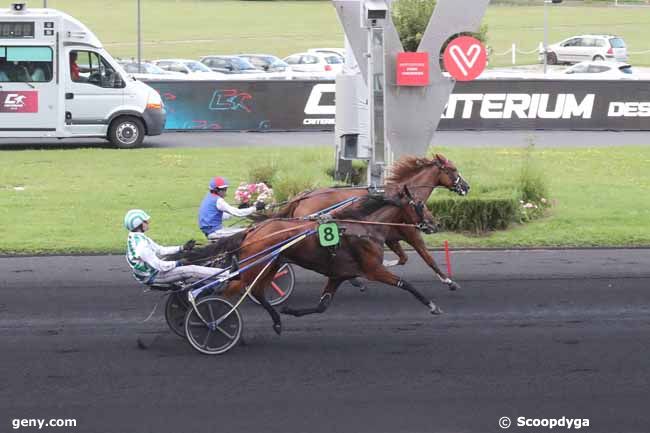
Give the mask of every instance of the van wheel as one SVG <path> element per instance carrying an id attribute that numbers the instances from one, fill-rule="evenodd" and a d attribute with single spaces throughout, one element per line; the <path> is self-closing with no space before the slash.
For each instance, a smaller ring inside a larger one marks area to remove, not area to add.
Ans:
<path id="1" fill-rule="evenodd" d="M 141 145 L 144 139 L 145 131 L 143 123 L 141 120 L 136 117 L 127 116 L 117 118 L 111 123 L 108 134 L 109 141 L 118 148 L 132 148 Z"/>
<path id="2" fill-rule="evenodd" d="M 593 61 L 604 61 L 604 58 L 602 56 L 598 55 L 596 55 L 595 57 L 594 55 Z"/>
<path id="3" fill-rule="evenodd" d="M 558 62 L 557 55 L 553 52 L 548 52 L 547 55 L 547 64 L 552 65 L 556 65 Z"/>

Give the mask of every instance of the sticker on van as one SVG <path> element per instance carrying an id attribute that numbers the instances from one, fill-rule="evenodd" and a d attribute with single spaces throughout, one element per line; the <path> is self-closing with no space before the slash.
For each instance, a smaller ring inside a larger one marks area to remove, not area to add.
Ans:
<path id="1" fill-rule="evenodd" d="M 38 91 L 0 91 L 0 112 L 7 113 L 38 113 Z"/>

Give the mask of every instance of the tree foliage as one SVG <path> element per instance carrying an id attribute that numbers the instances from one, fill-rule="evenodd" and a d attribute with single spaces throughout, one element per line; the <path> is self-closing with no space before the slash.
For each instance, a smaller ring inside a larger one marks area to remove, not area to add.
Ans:
<path id="1" fill-rule="evenodd" d="M 393 22 L 400 36 L 401 41 L 405 51 L 410 52 L 416 52 L 436 5 L 436 0 L 396 0 L 392 6 L 392 10 Z M 487 39 L 487 25 L 483 24 L 478 33 L 463 32 L 453 36 L 464 35 L 471 35 L 486 43 Z M 447 42 L 442 46 L 442 52 L 446 48 Z"/>

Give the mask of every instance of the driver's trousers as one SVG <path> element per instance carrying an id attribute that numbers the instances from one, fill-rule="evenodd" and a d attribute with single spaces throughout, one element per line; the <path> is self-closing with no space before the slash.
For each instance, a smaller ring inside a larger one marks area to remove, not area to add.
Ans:
<path id="1" fill-rule="evenodd" d="M 188 265 L 186 266 L 180 266 L 165 272 L 159 272 L 150 283 L 152 285 L 173 283 L 181 281 L 192 280 L 194 281 L 206 278 L 222 271 L 222 268 L 216 268 L 193 265 Z M 227 271 L 220 274 L 215 280 L 224 280 L 230 275 Z"/>

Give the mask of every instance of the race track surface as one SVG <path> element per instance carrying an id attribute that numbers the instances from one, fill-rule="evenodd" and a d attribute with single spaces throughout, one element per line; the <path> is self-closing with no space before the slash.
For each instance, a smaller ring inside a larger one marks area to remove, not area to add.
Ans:
<path id="1" fill-rule="evenodd" d="M 648 433 L 650 424 L 650 250 L 609 250 L 541 251 L 456 251 L 452 256 L 453 270 L 463 289 L 453 293 L 433 279 L 419 258 L 412 256 L 407 266 L 393 269 L 439 303 L 446 314 L 434 317 L 410 295 L 395 288 L 371 284 L 365 292 L 344 284 L 326 314 L 301 318 L 283 317 L 284 335 L 274 335 L 268 315 L 248 302 L 243 309 L 245 343 L 219 358 L 202 355 L 168 331 L 159 310 L 149 322 L 143 322 L 160 295 L 143 292 L 129 274 L 122 256 L 0 258 L 0 432 L 10 432 L 12 418 L 76 418 L 77 428 L 49 428 L 40 431 L 122 433 L 171 432 L 294 433 L 499 432 L 498 421 L 501 417 L 553 418 L 590 419 L 586 432 Z M 300 271 L 291 306 L 305 306 L 317 303 L 322 277 Z M 550 429 L 512 426 L 510 432 L 542 432 Z M 151 345 L 146 351 L 137 347 L 138 337 Z"/>
<path id="2" fill-rule="evenodd" d="M 569 147 L 602 147 L 635 145 L 644 146 L 650 144 L 648 131 L 626 131 L 622 132 L 606 131 L 438 131 L 431 142 L 432 146 L 457 147 L 526 147 L 532 143 L 541 148 Z M 334 146 L 334 132 L 304 132 L 168 132 L 158 136 L 145 138 L 143 148 L 165 148 L 204 147 L 217 148 L 222 147 L 277 146 L 300 147 Z M 0 139 L 0 150 L 74 148 L 113 148 L 106 140 L 92 139 Z"/>

